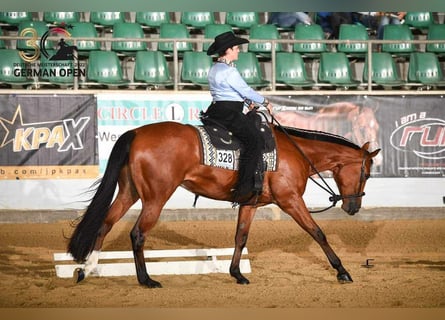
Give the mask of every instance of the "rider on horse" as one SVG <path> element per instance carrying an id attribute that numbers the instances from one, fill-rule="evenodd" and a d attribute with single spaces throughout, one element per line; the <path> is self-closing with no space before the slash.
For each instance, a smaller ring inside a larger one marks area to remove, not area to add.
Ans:
<path id="1" fill-rule="evenodd" d="M 261 194 L 262 190 L 262 150 L 264 142 L 262 137 L 252 118 L 246 115 L 243 109 L 246 102 L 251 110 L 252 102 L 260 104 L 272 112 L 272 106 L 267 99 L 258 93 L 247 84 L 238 71 L 233 62 L 238 59 L 239 45 L 249 43 L 247 39 L 236 37 L 233 32 L 229 31 L 216 36 L 214 41 L 207 50 L 208 55 L 218 54 L 217 62 L 211 68 L 208 76 L 210 91 L 213 101 L 201 118 L 205 124 L 207 119 L 218 123 L 234 134 L 242 143 L 239 165 L 238 180 L 233 190 L 234 202 L 248 201 L 253 196 Z"/>

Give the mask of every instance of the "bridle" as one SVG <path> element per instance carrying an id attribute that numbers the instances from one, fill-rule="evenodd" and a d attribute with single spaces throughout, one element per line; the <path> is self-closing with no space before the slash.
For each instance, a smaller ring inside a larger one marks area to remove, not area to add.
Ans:
<path id="1" fill-rule="evenodd" d="M 276 119 L 273 115 L 269 113 L 271 119 L 271 123 L 275 122 L 280 129 L 287 137 L 293 145 L 296 148 L 309 164 L 311 168 L 320 179 L 323 184 L 317 181 L 311 176 L 308 177 L 317 185 L 324 190 L 330 194 L 329 201 L 333 203 L 324 209 L 308 211 L 311 213 L 320 213 L 328 210 L 333 207 L 335 207 L 338 201 L 346 199 L 360 198 L 364 196 L 366 192 L 358 192 L 354 194 L 346 195 L 336 194 L 323 177 L 312 162 L 298 145 L 295 140 L 291 138 L 287 131 Z M 366 157 L 366 153 L 364 153 L 361 166 L 360 181 L 358 190 L 361 190 L 363 185 L 369 177 L 365 172 Z"/>

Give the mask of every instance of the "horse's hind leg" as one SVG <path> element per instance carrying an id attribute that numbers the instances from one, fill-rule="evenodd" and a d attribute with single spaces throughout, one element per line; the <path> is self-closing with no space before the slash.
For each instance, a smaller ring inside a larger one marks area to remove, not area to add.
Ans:
<path id="1" fill-rule="evenodd" d="M 134 256 L 136 269 L 137 277 L 139 283 L 146 286 L 150 288 L 161 288 L 162 286 L 160 283 L 150 278 L 147 271 L 146 267 L 144 254 L 143 250 L 147 233 L 151 230 L 156 223 L 160 215 L 161 211 L 161 207 L 153 206 L 154 205 L 148 206 L 147 204 L 143 204 L 142 212 L 130 234 Z"/>
<path id="2" fill-rule="evenodd" d="M 94 248 L 94 249 L 88 257 L 86 261 L 83 269 L 78 270 L 77 275 L 77 281 L 78 283 L 96 269 L 99 258 L 99 254 L 106 236 L 110 231 L 115 223 L 123 216 L 138 199 L 139 197 L 132 184 L 128 179 L 128 175 L 126 175 L 125 171 L 128 167 L 125 167 L 119 181 L 119 191 L 109 210 L 104 222 L 98 233 Z"/>
<path id="3" fill-rule="evenodd" d="M 291 206 L 283 207 L 280 203 L 280 207 L 294 219 L 305 231 L 309 233 L 320 246 L 326 255 L 332 267 L 337 270 L 337 278 L 340 283 L 346 283 L 353 282 L 352 278 L 343 266 L 341 261 L 335 253 L 329 244 L 325 235 L 321 229 L 313 219 L 304 203 L 302 199 L 297 201 L 297 205 L 290 207 Z"/>
<path id="4" fill-rule="evenodd" d="M 240 261 L 242 253 L 247 241 L 249 231 L 254 215 L 256 211 L 256 208 L 251 206 L 241 206 L 239 210 L 236 233 L 235 238 L 235 248 L 230 267 L 230 273 L 232 277 L 236 278 L 238 284 L 250 284 L 249 280 L 241 274 L 240 267 Z"/>

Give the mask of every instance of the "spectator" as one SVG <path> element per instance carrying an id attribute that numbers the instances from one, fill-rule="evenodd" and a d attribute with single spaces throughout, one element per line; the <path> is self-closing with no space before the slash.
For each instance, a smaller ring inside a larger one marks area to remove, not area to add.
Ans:
<path id="1" fill-rule="evenodd" d="M 309 25 L 313 23 L 312 20 L 308 14 L 304 12 L 271 12 L 267 24 L 274 24 L 282 28 L 291 28 L 298 24 L 304 24 Z"/>
<path id="2" fill-rule="evenodd" d="M 352 24 L 353 20 L 352 13 L 350 12 L 318 12 L 317 15 L 319 18 L 319 23 L 322 27 L 326 35 L 326 39 L 338 39 L 339 33 L 339 29 L 341 24 Z"/>
<path id="3" fill-rule="evenodd" d="M 380 20 L 378 28 L 378 39 L 382 40 L 383 38 L 383 34 L 384 26 L 388 24 L 400 24 L 404 22 L 404 18 L 406 14 L 406 12 L 379 12 L 378 15 L 380 16 Z"/>

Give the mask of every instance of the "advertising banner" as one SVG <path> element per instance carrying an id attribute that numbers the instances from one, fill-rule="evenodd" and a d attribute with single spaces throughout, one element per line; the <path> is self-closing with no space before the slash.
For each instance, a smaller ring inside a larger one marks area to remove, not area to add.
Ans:
<path id="1" fill-rule="evenodd" d="M 200 111 L 206 110 L 211 101 L 211 95 L 206 93 L 194 94 L 150 94 L 144 95 L 116 94 L 97 94 L 97 113 L 99 129 L 98 136 L 99 141 L 100 169 L 100 173 L 104 172 L 107 160 L 113 146 L 118 137 L 126 131 L 147 124 L 164 121 L 175 121 L 183 123 L 196 125 L 201 124 L 199 117 Z"/>
<path id="2" fill-rule="evenodd" d="M 96 178 L 98 173 L 96 102 L 94 97 L 90 95 L 37 95 L 0 95 L 0 179 L 63 179 Z"/>
<path id="3" fill-rule="evenodd" d="M 374 160 L 373 176 L 396 177 L 445 177 L 445 115 L 444 100 L 442 96 L 418 96 L 274 96 L 270 98 L 276 110 L 275 117 L 282 125 L 314 130 L 324 131 L 340 135 L 349 139 L 361 146 L 366 142 L 370 142 L 370 150 L 379 148 L 383 149 Z"/>

